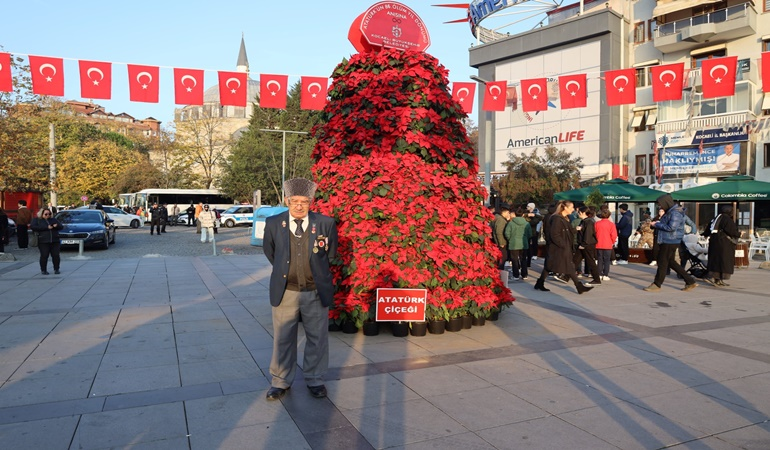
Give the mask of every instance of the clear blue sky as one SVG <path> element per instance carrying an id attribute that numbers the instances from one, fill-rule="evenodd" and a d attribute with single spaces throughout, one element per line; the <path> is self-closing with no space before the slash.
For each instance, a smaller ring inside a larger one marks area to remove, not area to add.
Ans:
<path id="1" fill-rule="evenodd" d="M 329 76 L 338 62 L 356 52 L 346 37 L 352 21 L 376 1 L 332 0 L 328 1 L 290 0 L 213 1 L 191 0 L 112 2 L 85 0 L 29 0 L 8 2 L 3 8 L 3 23 L 0 29 L 0 44 L 6 52 L 65 58 L 65 99 L 80 99 L 78 59 L 113 62 L 112 100 L 94 100 L 113 113 L 125 112 L 139 119 L 151 116 L 168 125 L 173 119 L 174 103 L 171 67 L 205 69 L 205 88 L 216 84 L 216 70 L 234 70 L 243 31 L 253 79 L 261 73 L 289 74 L 291 83 L 298 81 L 300 76 Z M 468 49 L 475 40 L 467 23 L 447 24 L 443 22 L 464 17 L 465 9 L 432 7 L 436 3 L 454 3 L 450 1 L 401 0 L 422 18 L 430 32 L 431 44 L 427 51 L 448 68 L 450 81 L 469 81 L 469 76 L 477 72 L 468 66 Z M 161 66 L 160 102 L 156 104 L 130 102 L 128 98 L 127 71 L 125 63 Z"/>

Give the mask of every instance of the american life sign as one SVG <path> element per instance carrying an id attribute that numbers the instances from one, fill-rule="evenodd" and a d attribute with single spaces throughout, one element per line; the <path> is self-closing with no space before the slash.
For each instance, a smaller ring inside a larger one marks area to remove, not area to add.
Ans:
<path id="1" fill-rule="evenodd" d="M 379 288 L 376 292 L 376 321 L 424 321 L 427 301 L 427 289 L 422 289 Z"/>
<path id="2" fill-rule="evenodd" d="M 699 154 L 699 148 L 681 148 L 677 147 L 673 148 L 666 147 L 664 151 L 664 174 L 674 174 L 722 172 L 737 172 L 739 168 L 740 153 L 741 147 L 741 143 L 729 143 L 722 145 L 703 147 L 703 152 Z"/>

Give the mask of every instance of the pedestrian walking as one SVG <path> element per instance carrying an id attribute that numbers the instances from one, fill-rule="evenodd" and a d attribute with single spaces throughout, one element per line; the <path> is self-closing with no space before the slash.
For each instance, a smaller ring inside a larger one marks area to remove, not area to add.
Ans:
<path id="1" fill-rule="evenodd" d="M 720 210 L 720 214 L 713 219 L 704 234 L 709 237 L 707 269 L 708 269 L 708 277 L 703 279 L 710 284 L 718 287 L 730 286 L 724 281 L 730 279 L 734 272 L 736 243 L 740 235 L 733 217 L 733 209 L 731 205 L 723 205 Z"/>
<path id="2" fill-rule="evenodd" d="M 279 399 L 285 395 L 294 381 L 297 365 L 298 321 L 302 319 L 305 341 L 302 374 L 312 397 L 323 398 L 328 394 L 323 380 L 329 365 L 328 320 L 328 308 L 332 304 L 334 292 L 333 278 L 330 269 L 330 261 L 334 260 L 338 244 L 336 223 L 333 218 L 309 211 L 315 194 L 316 184 L 308 179 L 297 178 L 286 181 L 283 186 L 287 205 L 290 210 L 266 219 L 263 246 L 266 257 L 273 266 L 269 287 L 269 296 L 272 309 L 273 337 L 273 352 L 269 368 L 272 377 L 270 389 L 266 392 L 266 399 L 270 401 Z"/>
<path id="3" fill-rule="evenodd" d="M 578 293 L 582 294 L 591 290 L 594 287 L 584 285 L 577 277 L 575 267 L 573 263 L 573 251 L 575 239 L 572 227 L 567 217 L 574 211 L 574 204 L 570 201 L 563 200 L 558 202 L 555 212 L 552 216 L 548 229 L 550 239 L 550 243 L 548 249 L 548 255 L 545 262 L 546 270 L 563 275 L 572 280 Z M 544 284 L 544 280 L 541 276 L 537 283 Z"/>
<path id="4" fill-rule="evenodd" d="M 0 253 L 4 253 L 4 245 L 8 244 L 9 232 L 9 222 L 7 214 L 0 206 Z"/>
<path id="5" fill-rule="evenodd" d="M 189 227 L 193 226 L 195 221 L 195 207 L 192 202 L 189 207 L 186 209 L 187 217 L 187 221 L 186 226 Z"/>
<path id="6" fill-rule="evenodd" d="M 539 210 L 533 202 L 529 202 L 526 207 L 527 210 L 524 215 L 525 220 L 527 220 L 531 228 L 529 247 L 527 254 L 527 267 L 531 267 L 531 260 L 538 260 L 537 256 L 539 245 L 540 229 L 543 218 Z"/>
<path id="7" fill-rule="evenodd" d="M 616 225 L 618 238 L 618 250 L 621 257 L 617 260 L 617 264 L 628 264 L 629 254 L 630 254 L 629 245 L 629 239 L 633 231 L 633 214 L 629 209 L 629 205 L 624 203 L 619 205 L 619 217 Z"/>
<path id="8" fill-rule="evenodd" d="M 659 221 L 655 221 L 651 224 L 658 229 L 658 240 L 660 247 L 657 262 L 657 270 L 654 282 L 643 290 L 650 292 L 659 291 L 670 269 L 675 271 L 686 283 L 682 291 L 689 291 L 697 287 L 694 277 L 683 269 L 681 265 L 675 260 L 675 255 L 681 244 L 684 235 L 685 217 L 682 207 L 675 203 L 670 194 L 663 194 L 657 200 L 658 206 L 666 211 Z"/>
<path id="9" fill-rule="evenodd" d="M 596 247 L 597 241 L 594 216 L 595 214 L 593 209 L 584 205 L 577 210 L 581 221 L 577 228 L 577 249 L 575 253 L 574 265 L 579 274 L 583 259 L 585 262 L 586 272 L 592 276 L 591 286 L 601 285 L 601 277 L 596 262 Z"/>
<path id="10" fill-rule="evenodd" d="M 210 208 L 208 204 L 203 206 L 203 208 L 198 217 L 198 222 L 201 228 L 201 242 L 203 243 L 214 240 L 214 230 L 216 218 L 215 214 Z"/>
<path id="11" fill-rule="evenodd" d="M 596 236 L 596 249 L 598 264 L 597 269 L 599 273 L 601 281 L 610 281 L 609 273 L 612 260 L 612 255 L 614 251 L 614 244 L 617 238 L 617 227 L 610 221 L 611 213 L 608 208 L 602 208 L 598 213 L 599 220 L 594 224 Z"/>
<path id="12" fill-rule="evenodd" d="M 166 226 L 168 222 L 169 218 L 168 210 L 168 206 L 165 202 L 161 205 L 160 212 L 160 231 L 158 232 L 166 233 Z"/>
<path id="13" fill-rule="evenodd" d="M 501 256 L 498 263 L 498 269 L 500 273 L 501 280 L 504 285 L 507 285 L 509 274 L 505 268 L 506 261 L 510 260 L 507 241 L 505 235 L 505 229 L 510 218 L 510 210 L 508 206 L 501 206 L 498 212 L 494 214 L 494 219 L 492 223 L 493 231 L 492 238 L 501 253 Z"/>
<path id="14" fill-rule="evenodd" d="M 510 213 L 511 217 L 505 228 L 505 237 L 507 241 L 508 249 L 512 266 L 513 279 L 528 280 L 528 272 L 527 261 L 529 252 L 528 252 L 531 234 L 531 227 L 524 217 L 526 213 L 523 208 L 518 208 L 517 210 Z"/>
<path id="15" fill-rule="evenodd" d="M 38 242 L 38 247 L 40 254 L 39 262 L 42 275 L 48 275 L 47 267 L 49 255 L 51 257 L 55 274 L 60 274 L 60 245 L 59 232 L 62 227 L 58 220 L 54 218 L 52 213 L 47 207 L 39 210 L 36 218 L 32 220 L 31 229 L 37 234 Z"/>
<path id="16" fill-rule="evenodd" d="M 29 245 L 29 240 L 28 229 L 33 217 L 32 216 L 32 212 L 28 209 L 26 200 L 19 200 L 16 219 L 17 231 L 17 243 L 19 249 L 27 249 Z"/>
<path id="17" fill-rule="evenodd" d="M 154 233 L 155 230 L 159 236 L 161 234 L 161 230 L 160 226 L 161 222 L 161 210 L 156 201 L 152 206 L 150 210 L 151 219 L 150 224 L 151 224 L 150 233 L 152 236 Z"/>

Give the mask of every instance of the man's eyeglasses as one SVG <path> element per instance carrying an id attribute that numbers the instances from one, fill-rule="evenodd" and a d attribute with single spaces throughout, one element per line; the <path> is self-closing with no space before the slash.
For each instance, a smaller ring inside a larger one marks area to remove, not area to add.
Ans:
<path id="1" fill-rule="evenodd" d="M 309 206 L 310 202 L 311 201 L 303 200 L 291 200 L 289 201 L 292 206 L 301 206 L 306 207 L 304 206 Z"/>

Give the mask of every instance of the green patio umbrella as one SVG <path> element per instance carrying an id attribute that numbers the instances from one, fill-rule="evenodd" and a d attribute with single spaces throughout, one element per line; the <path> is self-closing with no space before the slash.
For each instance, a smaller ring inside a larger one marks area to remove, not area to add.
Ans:
<path id="1" fill-rule="evenodd" d="M 741 202 L 761 201 L 770 199 L 770 183 L 754 180 L 753 176 L 741 175 L 735 175 L 714 183 L 709 184 L 676 191 L 672 195 L 676 200 L 685 201 L 720 202 L 730 202 L 734 201 Z"/>
<path id="2" fill-rule="evenodd" d="M 584 202 L 590 193 L 597 189 L 601 192 L 607 202 L 655 202 L 664 192 L 632 184 L 628 181 L 620 178 L 616 178 L 605 182 L 597 186 L 590 186 L 578 189 L 560 192 L 554 195 L 554 200 L 566 200 Z"/>

